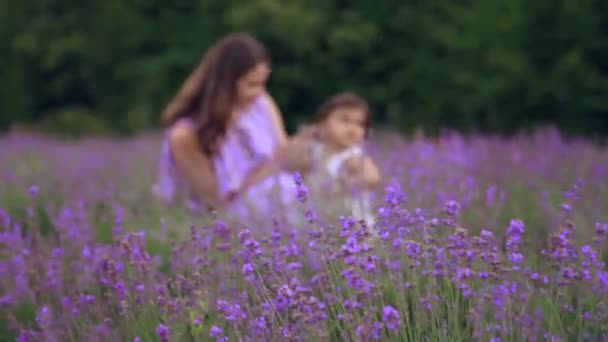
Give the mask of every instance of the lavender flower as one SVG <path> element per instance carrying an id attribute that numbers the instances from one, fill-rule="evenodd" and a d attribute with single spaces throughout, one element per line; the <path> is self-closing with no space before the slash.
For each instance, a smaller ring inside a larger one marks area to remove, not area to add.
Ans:
<path id="1" fill-rule="evenodd" d="M 398 328 L 400 324 L 400 316 L 397 310 L 395 310 L 392 306 L 388 305 L 383 308 L 383 312 L 382 316 L 383 322 L 387 325 L 388 329 L 393 331 L 398 329 Z"/>
<path id="2" fill-rule="evenodd" d="M 156 333 L 162 342 L 167 342 L 169 339 L 169 328 L 165 325 L 161 323 L 157 326 L 156 331 Z"/>
<path id="3" fill-rule="evenodd" d="M 461 204 L 453 200 L 452 200 L 445 202 L 444 211 L 450 216 L 457 216 L 461 208 Z"/>
<path id="4" fill-rule="evenodd" d="M 28 194 L 32 199 L 36 197 L 39 193 L 39 189 L 38 186 L 34 185 L 32 185 L 28 190 Z"/>
<path id="5" fill-rule="evenodd" d="M 246 316 L 242 310 L 240 304 L 229 304 L 226 300 L 218 299 L 216 303 L 218 311 L 223 314 L 226 320 L 233 323 L 238 322 L 245 320 Z"/>
<path id="6" fill-rule="evenodd" d="M 228 340 L 228 338 L 224 336 L 223 335 L 223 331 L 220 327 L 213 325 L 211 328 L 209 337 L 210 336 L 215 338 L 217 342 L 227 342 Z"/>
<path id="7" fill-rule="evenodd" d="M 294 172 L 293 177 L 294 182 L 296 186 L 296 196 L 297 200 L 303 203 L 304 203 L 308 200 L 309 196 L 308 190 L 306 186 L 304 185 L 302 177 L 299 172 Z"/>

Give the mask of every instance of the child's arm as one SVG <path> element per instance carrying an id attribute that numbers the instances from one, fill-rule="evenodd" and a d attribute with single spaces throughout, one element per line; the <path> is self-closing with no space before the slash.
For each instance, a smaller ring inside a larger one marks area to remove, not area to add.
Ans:
<path id="1" fill-rule="evenodd" d="M 363 179 L 367 185 L 371 187 L 375 187 L 380 184 L 381 178 L 380 172 L 378 168 L 374 162 L 369 156 L 365 156 L 363 160 L 363 164 L 362 173 Z"/>

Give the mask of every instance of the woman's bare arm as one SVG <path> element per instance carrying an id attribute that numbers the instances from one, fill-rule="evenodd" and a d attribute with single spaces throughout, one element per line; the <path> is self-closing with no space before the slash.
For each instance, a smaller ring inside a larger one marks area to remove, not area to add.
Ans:
<path id="1" fill-rule="evenodd" d="M 221 203 L 218 197 L 218 192 L 212 163 L 204 154 L 201 150 L 195 134 L 189 128 L 177 126 L 171 131 L 170 138 L 170 142 L 177 167 L 184 176 L 192 189 L 207 203 L 216 209 Z"/>
<path id="2" fill-rule="evenodd" d="M 288 171 L 297 171 L 303 173 L 308 171 L 312 165 L 312 158 L 311 154 L 313 141 L 299 136 L 294 136 L 287 141 L 282 147 L 276 150 L 274 159 L 281 169 Z"/>
<path id="3" fill-rule="evenodd" d="M 251 186 L 267 178 L 272 176 L 278 172 L 279 168 L 277 164 L 274 160 L 268 160 L 263 162 L 252 170 L 250 172 L 244 180 L 238 192 L 241 193 Z"/>
<path id="4" fill-rule="evenodd" d="M 299 135 L 297 135 L 288 139 L 283 145 L 276 149 L 273 158 L 261 163 L 250 172 L 243 182 L 238 192 L 242 193 L 249 187 L 265 179 L 274 175 L 281 170 L 291 172 L 297 171 L 303 174 L 309 171 L 312 166 L 311 147 L 312 140 Z"/>
<path id="5" fill-rule="evenodd" d="M 314 127 L 306 127 L 290 138 L 285 131 L 284 122 L 279 107 L 270 95 L 266 93 L 265 98 L 266 103 L 277 139 L 277 145 L 274 152 L 274 158 L 276 163 L 281 168 L 289 170 L 296 170 L 300 171 L 306 169 L 310 163 L 309 153 L 314 131 Z M 270 167 L 265 168 L 270 169 Z"/>
<path id="6" fill-rule="evenodd" d="M 310 146 L 308 142 L 296 139 L 290 139 L 275 151 L 273 158 L 261 163 L 250 172 L 244 181 L 241 187 L 240 192 L 266 178 L 273 176 L 280 170 L 287 171 L 297 171 L 301 173 L 307 172 L 311 165 Z"/>

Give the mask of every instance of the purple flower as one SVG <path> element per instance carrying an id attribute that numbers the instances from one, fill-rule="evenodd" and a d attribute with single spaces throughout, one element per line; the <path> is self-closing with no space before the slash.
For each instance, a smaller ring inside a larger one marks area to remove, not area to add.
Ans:
<path id="1" fill-rule="evenodd" d="M 27 333 L 26 332 L 22 332 L 17 338 L 16 341 L 19 342 L 29 342 L 30 340 Z"/>
<path id="2" fill-rule="evenodd" d="M 87 259 L 88 258 L 91 256 L 91 252 L 89 247 L 86 245 L 84 245 L 81 253 L 83 258 Z"/>
<path id="3" fill-rule="evenodd" d="M 523 260 L 523 256 L 521 253 L 517 252 L 514 252 L 509 254 L 509 262 L 510 260 L 513 264 L 513 269 L 515 270 L 519 270 L 519 266 L 518 266 Z"/>
<path id="4" fill-rule="evenodd" d="M 41 326 L 41 327 L 49 323 L 50 315 L 49 309 L 47 306 L 43 306 L 40 310 L 38 314 L 35 319 L 39 326 Z"/>
<path id="5" fill-rule="evenodd" d="M 302 268 L 302 264 L 299 262 L 292 262 L 287 264 L 286 263 L 285 269 L 289 271 L 291 271 L 298 270 Z"/>
<path id="6" fill-rule="evenodd" d="M 317 216 L 313 210 L 309 208 L 310 209 L 307 209 L 305 213 L 305 217 L 310 224 L 314 223 L 318 221 L 318 217 Z"/>
<path id="7" fill-rule="evenodd" d="M 468 297 L 471 296 L 472 292 L 472 291 L 466 283 L 462 283 L 458 285 L 458 287 L 461 291 L 461 292 L 464 297 Z"/>
<path id="8" fill-rule="evenodd" d="M 228 338 L 224 336 L 223 335 L 223 329 L 215 325 L 213 325 L 210 330 L 210 335 L 208 336 L 216 338 L 216 341 L 220 342 L 227 342 L 228 340 Z"/>
<path id="9" fill-rule="evenodd" d="M 30 198 L 34 198 L 38 195 L 39 191 L 39 189 L 37 185 L 32 185 L 28 190 L 28 194 Z"/>
<path id="10" fill-rule="evenodd" d="M 7 306 L 11 304 L 12 302 L 12 296 L 9 292 L 2 297 L 0 297 L 0 307 L 5 305 Z"/>
<path id="11" fill-rule="evenodd" d="M 383 308 L 383 322 L 387 325 L 388 329 L 392 331 L 397 330 L 400 324 L 400 316 L 397 310 L 392 307 L 393 306 L 388 305 Z"/>
<path id="12" fill-rule="evenodd" d="M 452 216 L 457 216 L 461 208 L 461 204 L 453 200 L 449 200 L 451 201 L 447 201 L 444 206 L 444 212 L 449 215 Z"/>
<path id="13" fill-rule="evenodd" d="M 563 340 L 558 337 L 547 332 L 544 335 L 545 340 L 549 342 L 560 342 Z"/>
<path id="14" fill-rule="evenodd" d="M 161 323 L 160 323 L 156 329 L 156 333 L 162 342 L 167 342 L 169 339 L 169 328 L 165 325 Z"/>
<path id="15" fill-rule="evenodd" d="M 608 232 L 608 224 L 603 224 L 599 222 L 596 222 L 595 227 L 595 233 L 598 235 L 602 235 Z"/>
<path id="16" fill-rule="evenodd" d="M 292 177 L 294 181 L 294 183 L 298 186 L 302 185 L 303 184 L 303 180 L 301 174 L 297 171 L 293 173 Z"/>
<path id="17" fill-rule="evenodd" d="M 265 317 L 261 316 L 250 321 L 249 324 L 250 331 L 252 332 L 255 337 L 264 337 L 269 331 L 266 324 Z"/>
<path id="18" fill-rule="evenodd" d="M 466 267 L 462 268 L 458 268 L 456 274 L 458 279 L 469 278 L 472 276 L 472 272 L 470 268 Z"/>
<path id="19" fill-rule="evenodd" d="M 277 297 L 275 303 L 277 310 L 282 310 L 288 307 L 291 303 L 294 296 L 294 292 L 292 290 L 289 286 L 284 284 L 278 289 L 277 293 Z"/>
<path id="20" fill-rule="evenodd" d="M 221 299 L 217 299 L 216 303 L 218 311 L 223 314 L 225 319 L 231 322 L 237 322 L 245 319 L 246 317 L 245 313 L 242 310 L 240 304 L 230 304 L 226 301 Z"/>
<path id="21" fill-rule="evenodd" d="M 297 200 L 303 203 L 304 203 L 308 200 L 309 196 L 307 187 L 303 184 L 302 176 L 297 172 L 294 172 L 293 177 L 294 182 L 296 186 L 296 196 Z"/>
<path id="22" fill-rule="evenodd" d="M 251 263 L 244 263 L 242 267 L 242 272 L 246 279 L 250 281 L 253 281 L 254 279 L 254 265 Z"/>
<path id="23" fill-rule="evenodd" d="M 392 206 L 396 206 L 406 202 L 407 198 L 403 191 L 401 189 L 399 182 L 395 180 L 393 180 L 390 185 L 385 188 L 385 195 L 384 202 Z"/>
<path id="24" fill-rule="evenodd" d="M 409 258 L 413 258 L 414 259 L 418 257 L 421 250 L 420 245 L 418 242 L 412 241 L 406 241 L 405 246 L 406 252 Z"/>
<path id="25" fill-rule="evenodd" d="M 96 300 L 96 297 L 94 295 L 88 294 L 81 297 L 81 301 L 87 304 L 94 304 Z"/>
<path id="26" fill-rule="evenodd" d="M 567 214 L 568 212 L 569 214 L 572 210 L 572 206 L 570 204 L 566 203 L 562 203 L 560 206 L 561 211 Z"/>
<path id="27" fill-rule="evenodd" d="M 114 286 L 114 287 L 117 292 L 120 299 L 125 299 L 127 295 L 126 292 L 126 290 L 123 283 L 121 281 L 117 281 Z"/>
<path id="28" fill-rule="evenodd" d="M 360 323 L 355 330 L 355 335 L 358 337 L 363 337 L 364 333 L 364 328 Z M 361 339 L 357 339 L 358 342 Z"/>
<path id="29" fill-rule="evenodd" d="M 567 267 L 568 268 L 564 268 L 561 272 L 565 280 L 573 280 L 575 279 L 577 275 L 576 271 L 571 268 Z"/>
<path id="30" fill-rule="evenodd" d="M 258 258 L 262 253 L 261 249 L 260 244 L 257 240 L 251 237 L 251 231 L 248 229 L 239 232 L 238 237 L 241 243 L 244 248 L 242 255 L 244 260 L 248 261 L 252 259 Z"/>
<path id="31" fill-rule="evenodd" d="M 490 276 L 491 275 L 487 272 L 486 272 L 483 271 L 478 273 L 478 278 L 481 279 L 488 279 Z"/>
<path id="32" fill-rule="evenodd" d="M 484 242 L 488 243 L 492 241 L 493 241 L 494 237 L 493 233 L 491 231 L 484 229 L 482 229 L 480 233 L 480 238 L 484 240 Z"/>
<path id="33" fill-rule="evenodd" d="M 512 219 L 509 226 L 506 231 L 506 235 L 509 236 L 518 236 L 523 234 L 524 232 L 524 225 L 522 221 L 517 219 Z"/>
<path id="34" fill-rule="evenodd" d="M 597 274 L 597 278 L 599 283 L 604 291 L 608 290 L 608 272 L 604 271 L 598 271 Z"/>

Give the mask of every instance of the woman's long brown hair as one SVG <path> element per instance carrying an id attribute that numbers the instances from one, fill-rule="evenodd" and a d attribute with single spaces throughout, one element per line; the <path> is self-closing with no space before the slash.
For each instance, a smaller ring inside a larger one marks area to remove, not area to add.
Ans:
<path id="1" fill-rule="evenodd" d="M 216 151 L 220 140 L 226 131 L 234 105 L 238 99 L 237 88 L 238 80 L 260 63 L 270 63 L 270 58 L 264 46 L 252 36 L 244 33 L 234 33 L 225 37 L 211 46 L 196 68 L 185 81 L 175 96 L 170 102 L 162 114 L 162 121 L 165 126 L 172 126 L 178 119 L 188 117 L 195 123 L 200 147 L 206 155 L 213 155 Z"/>

